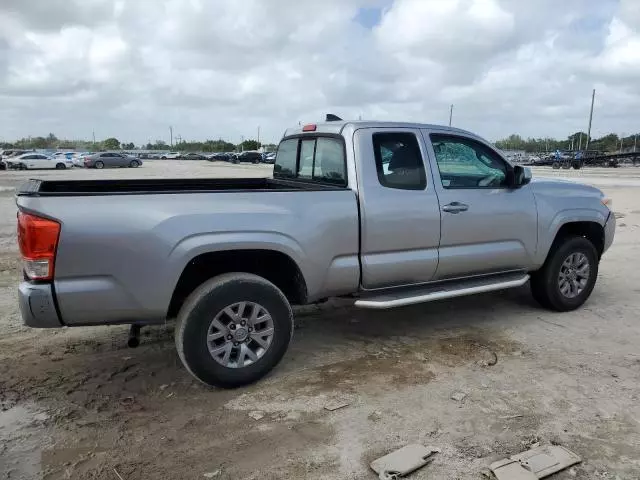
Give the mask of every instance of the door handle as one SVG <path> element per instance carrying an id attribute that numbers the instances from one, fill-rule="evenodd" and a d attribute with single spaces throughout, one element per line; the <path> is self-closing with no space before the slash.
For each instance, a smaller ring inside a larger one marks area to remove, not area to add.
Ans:
<path id="1" fill-rule="evenodd" d="M 446 205 L 441 208 L 445 212 L 456 214 L 459 213 L 469 210 L 469 206 L 465 204 L 458 202 L 453 202 L 451 203 Z"/>

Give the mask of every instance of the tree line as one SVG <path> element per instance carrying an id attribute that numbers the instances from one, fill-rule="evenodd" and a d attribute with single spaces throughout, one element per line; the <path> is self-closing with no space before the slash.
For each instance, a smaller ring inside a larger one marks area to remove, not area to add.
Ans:
<path id="1" fill-rule="evenodd" d="M 122 142 L 116 138 L 112 137 L 96 142 L 81 140 L 70 140 L 60 139 L 51 132 L 48 136 L 44 137 L 39 136 L 23 138 L 11 143 L 0 143 L 0 149 L 40 149 L 47 150 L 62 149 L 87 151 L 122 150 L 131 151 L 136 149 L 166 151 L 171 150 L 181 152 L 225 152 L 236 151 L 257 150 L 263 147 L 268 151 L 273 151 L 277 148 L 275 144 L 262 144 L 256 140 L 248 139 L 239 144 L 235 144 L 222 139 L 216 140 L 207 140 L 203 142 L 190 142 L 184 141 L 177 143 L 172 146 L 161 140 L 137 146 L 132 142 Z"/>
<path id="2" fill-rule="evenodd" d="M 523 150 L 530 153 L 551 152 L 556 150 L 567 151 L 572 151 L 585 150 L 587 141 L 587 133 L 583 132 L 576 132 L 568 137 L 564 140 L 560 140 L 552 138 L 524 138 L 517 134 L 513 134 L 506 138 L 500 140 L 495 143 L 496 147 L 505 150 Z M 634 151 L 634 148 L 640 148 L 638 144 L 638 134 L 622 137 L 612 133 L 599 138 L 591 138 L 588 147 L 589 151 L 612 152 L 619 152 L 617 151 L 629 152 Z"/>

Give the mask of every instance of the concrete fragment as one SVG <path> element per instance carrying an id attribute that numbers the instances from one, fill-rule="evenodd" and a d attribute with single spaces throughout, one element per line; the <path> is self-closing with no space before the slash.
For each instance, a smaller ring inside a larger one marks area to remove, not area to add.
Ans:
<path id="1" fill-rule="evenodd" d="M 334 411 L 345 407 L 351 404 L 349 402 L 341 401 L 334 401 L 327 403 L 324 407 L 325 409 L 329 411 Z"/>
<path id="2" fill-rule="evenodd" d="M 467 397 L 467 394 L 463 392 L 457 391 L 458 392 L 454 392 L 451 396 L 451 399 L 456 401 L 461 402 Z"/>
<path id="3" fill-rule="evenodd" d="M 490 467 L 498 480 L 518 480 L 541 479 L 567 468 L 582 461 L 580 457 L 566 448 L 557 445 L 541 446 L 535 443 L 532 448 L 524 452 L 493 463 Z"/>
<path id="4" fill-rule="evenodd" d="M 426 447 L 422 445 L 412 444 L 401 448 L 393 452 L 373 461 L 370 465 L 373 470 L 378 474 L 380 479 L 393 479 L 405 476 L 426 465 L 433 460 L 435 453 L 439 453 L 440 449 L 433 447 Z"/>
<path id="5" fill-rule="evenodd" d="M 266 415 L 262 412 L 260 411 L 252 411 L 247 415 L 257 421 L 262 419 Z"/>

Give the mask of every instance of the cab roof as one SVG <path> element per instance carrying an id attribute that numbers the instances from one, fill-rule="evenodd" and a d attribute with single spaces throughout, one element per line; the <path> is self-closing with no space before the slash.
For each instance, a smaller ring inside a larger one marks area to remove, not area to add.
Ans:
<path id="1" fill-rule="evenodd" d="M 347 126 L 352 126 L 356 129 L 363 128 L 402 128 L 425 129 L 436 129 L 442 131 L 448 131 L 452 133 L 461 133 L 475 136 L 474 134 L 465 130 L 447 126 L 432 124 L 409 122 L 385 121 L 377 121 L 361 120 L 351 121 L 340 120 L 336 121 L 322 122 L 301 124 L 286 130 L 284 136 L 288 136 L 309 133 L 320 133 L 341 134 Z M 304 127 L 308 125 L 314 125 L 317 127 L 312 131 L 303 131 Z"/>

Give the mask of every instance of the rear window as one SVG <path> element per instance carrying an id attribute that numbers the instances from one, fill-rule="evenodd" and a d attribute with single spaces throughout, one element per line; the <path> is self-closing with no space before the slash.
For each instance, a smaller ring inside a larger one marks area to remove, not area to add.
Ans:
<path id="1" fill-rule="evenodd" d="M 274 168 L 274 178 L 292 178 L 336 185 L 346 186 L 347 181 L 345 157 L 342 139 L 330 137 L 317 136 L 317 137 L 307 136 L 287 139 L 281 142 L 278 148 Z"/>

